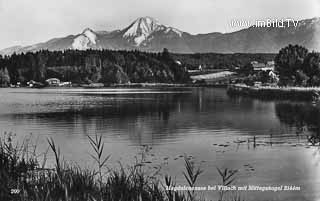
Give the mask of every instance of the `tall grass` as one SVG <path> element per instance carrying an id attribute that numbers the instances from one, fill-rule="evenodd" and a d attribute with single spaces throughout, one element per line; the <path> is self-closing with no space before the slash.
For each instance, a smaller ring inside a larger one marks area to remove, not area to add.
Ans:
<path id="1" fill-rule="evenodd" d="M 3 138 L 0 138 L 0 200 L 9 200 L 13 197 L 18 197 L 15 195 L 11 197 L 12 189 L 24 189 L 24 185 L 27 181 L 26 179 L 29 175 L 31 171 L 35 170 L 37 165 L 37 161 L 34 155 L 30 155 L 26 149 L 28 140 L 24 139 L 21 145 L 18 144 L 14 145 L 12 141 L 14 136 L 10 133 L 5 133 Z"/>
<path id="2" fill-rule="evenodd" d="M 184 172 L 183 173 L 184 176 L 188 183 L 190 187 L 194 187 L 198 178 L 203 171 L 203 170 L 200 169 L 200 167 L 196 167 L 193 161 L 190 161 L 188 157 L 187 159 L 187 156 L 184 156 L 185 166 L 186 171 Z M 188 191 L 188 196 L 190 201 L 194 201 L 196 197 L 195 198 L 195 193 L 193 189 L 192 191 Z"/>
<path id="3" fill-rule="evenodd" d="M 217 168 L 217 170 L 222 180 L 222 184 L 223 186 L 227 186 L 232 185 L 236 178 L 235 177 L 236 174 L 238 172 L 234 170 L 228 170 L 230 169 L 226 168 L 223 170 L 219 168 Z M 224 199 L 224 197 L 227 191 L 226 191 L 223 190 L 219 192 L 219 201 L 223 201 Z"/>
<path id="4" fill-rule="evenodd" d="M 98 181 L 99 183 L 100 200 L 102 201 L 103 199 L 102 188 L 103 190 L 103 176 L 102 169 L 110 157 L 110 155 L 104 158 L 103 157 L 104 144 L 102 140 L 102 135 L 98 136 L 97 133 L 94 138 L 88 136 L 90 144 L 93 149 L 95 153 L 95 155 L 91 155 L 94 160 L 97 164 L 98 165 L 98 169 L 96 173 L 94 173 L 99 175 Z"/>
<path id="5" fill-rule="evenodd" d="M 107 162 L 110 156 L 104 156 L 104 144 L 101 136 L 96 135 L 88 138 L 94 153 L 92 156 L 97 165 L 96 170 L 84 169 L 76 165 L 70 164 L 64 160 L 59 148 L 52 138 L 48 139 L 48 147 L 53 154 L 54 158 L 54 169 L 46 168 L 47 155 L 48 149 L 43 155 L 42 162 L 36 154 L 36 146 L 30 146 L 29 141 L 25 140 L 21 145 L 14 145 L 11 134 L 6 134 L 0 141 L 0 201 L 77 201 L 171 201 L 187 201 L 204 200 L 195 191 L 182 192 L 166 190 L 165 186 L 170 186 L 174 187 L 176 184 L 171 176 L 167 175 L 162 179 L 146 171 L 145 166 L 147 158 L 147 152 L 151 149 L 147 146 L 145 146 L 140 158 L 136 157 L 136 162 L 127 168 L 124 168 L 120 163 L 120 168 L 110 169 L 107 166 Z M 194 187 L 203 171 L 192 161 L 185 157 L 185 170 L 183 174 L 189 186 Z M 221 174 L 224 184 L 228 184 L 231 178 L 229 173 Z"/>

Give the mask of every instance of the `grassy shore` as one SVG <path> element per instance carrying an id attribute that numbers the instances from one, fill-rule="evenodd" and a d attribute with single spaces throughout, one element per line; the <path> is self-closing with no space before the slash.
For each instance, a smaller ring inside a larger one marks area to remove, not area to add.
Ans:
<path id="1" fill-rule="evenodd" d="M 175 88 L 194 87 L 227 87 L 227 85 L 225 84 L 219 84 L 201 83 L 190 83 L 180 84 L 162 83 L 132 83 L 130 84 L 115 84 L 107 86 L 105 87 L 118 88 Z"/>
<path id="2" fill-rule="evenodd" d="M 319 99 L 320 89 L 320 87 L 287 87 L 265 86 L 250 86 L 238 84 L 234 85 L 229 86 L 227 91 L 229 95 L 235 95 L 248 96 L 263 99 L 272 99 L 287 100 L 310 101 L 314 101 Z"/>
<path id="3" fill-rule="evenodd" d="M 70 87 L 63 86 L 59 87 L 51 86 L 41 87 L 41 89 L 48 89 L 46 88 L 53 89 L 62 89 L 79 88 L 94 89 L 115 88 L 144 88 L 148 89 L 159 88 L 175 88 L 196 87 L 227 87 L 227 84 L 221 84 L 201 83 L 183 83 L 179 84 L 175 83 L 138 83 L 118 84 L 114 84 L 104 85 L 100 83 L 94 83 L 96 84 L 88 85 L 74 84 Z M 21 88 L 31 88 L 29 87 L 23 86 L 25 87 L 18 87 Z M 8 87 L 0 87 L 1 88 L 10 88 Z M 15 87 L 10 87 L 13 88 L 17 88 Z"/>
<path id="4" fill-rule="evenodd" d="M 92 170 L 82 168 L 76 165 L 72 165 L 63 159 L 59 149 L 52 139 L 48 139 L 49 150 L 40 156 L 36 154 L 36 147 L 29 144 L 30 140 L 24 140 L 21 144 L 13 143 L 11 134 L 5 134 L 0 140 L 0 200 L 7 201 L 110 201 L 194 201 L 199 200 L 204 201 L 205 199 L 194 190 L 183 191 L 174 191 L 166 189 L 168 186 L 172 187 L 176 186 L 175 182 L 172 177 L 167 175 L 163 178 L 158 177 L 145 171 L 145 152 L 141 153 L 141 158 L 129 167 L 125 168 L 121 166 L 117 169 L 108 169 L 108 163 L 109 156 L 105 157 L 103 152 L 104 146 L 101 136 L 88 137 L 88 141 L 92 147 L 93 153 L 92 157 L 96 163 L 96 169 Z M 185 157 L 185 165 L 183 173 L 189 187 L 195 187 L 198 179 L 204 171 L 192 161 Z M 231 185 L 235 178 L 236 171 L 225 169 L 217 169 L 221 177 L 221 184 L 226 185 Z M 46 167 L 47 155 L 48 151 L 53 152 L 55 163 L 54 168 L 50 169 Z M 226 192 L 219 192 L 219 200 L 224 200 Z M 236 196 L 233 200 L 240 200 L 240 197 Z"/>

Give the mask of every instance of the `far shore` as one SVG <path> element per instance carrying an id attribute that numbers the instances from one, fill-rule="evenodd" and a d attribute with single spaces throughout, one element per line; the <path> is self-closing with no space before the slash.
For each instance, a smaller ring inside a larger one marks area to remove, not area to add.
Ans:
<path id="1" fill-rule="evenodd" d="M 29 88 L 50 89 L 59 89 L 78 88 L 96 89 L 109 88 L 170 88 L 191 87 L 218 87 L 227 88 L 228 84 L 217 84 L 197 83 L 136 83 L 116 84 L 107 84 L 97 83 L 94 83 L 90 84 L 72 84 L 72 86 L 51 86 L 31 87 L 26 86 L 16 87 L 1 87 L 4 88 Z"/>
<path id="2" fill-rule="evenodd" d="M 227 91 L 229 95 L 233 95 L 248 96 L 256 98 L 265 99 L 285 99 L 289 100 L 308 101 L 319 101 L 320 99 L 320 87 L 304 87 L 288 86 L 284 87 L 276 86 L 250 86 L 243 84 L 236 84 L 232 85 L 229 85 Z"/>

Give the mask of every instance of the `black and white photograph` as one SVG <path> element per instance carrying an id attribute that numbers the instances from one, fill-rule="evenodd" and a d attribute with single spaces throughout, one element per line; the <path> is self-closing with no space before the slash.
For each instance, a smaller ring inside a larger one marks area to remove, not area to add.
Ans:
<path id="1" fill-rule="evenodd" d="M 76 0 L 0 0 L 0 201 L 320 201 L 320 0 Z"/>

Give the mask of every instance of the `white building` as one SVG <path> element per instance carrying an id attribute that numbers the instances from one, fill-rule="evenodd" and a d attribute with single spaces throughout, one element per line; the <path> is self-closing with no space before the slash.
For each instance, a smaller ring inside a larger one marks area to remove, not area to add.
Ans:
<path id="1" fill-rule="evenodd" d="M 50 86 L 59 86 L 60 84 L 60 80 L 56 78 L 50 78 L 46 80 L 46 83 Z"/>
<path id="2" fill-rule="evenodd" d="M 253 68 L 254 71 L 274 71 L 275 67 L 274 61 L 268 61 L 267 64 L 256 62 L 258 61 L 252 61 L 251 64 Z"/>

